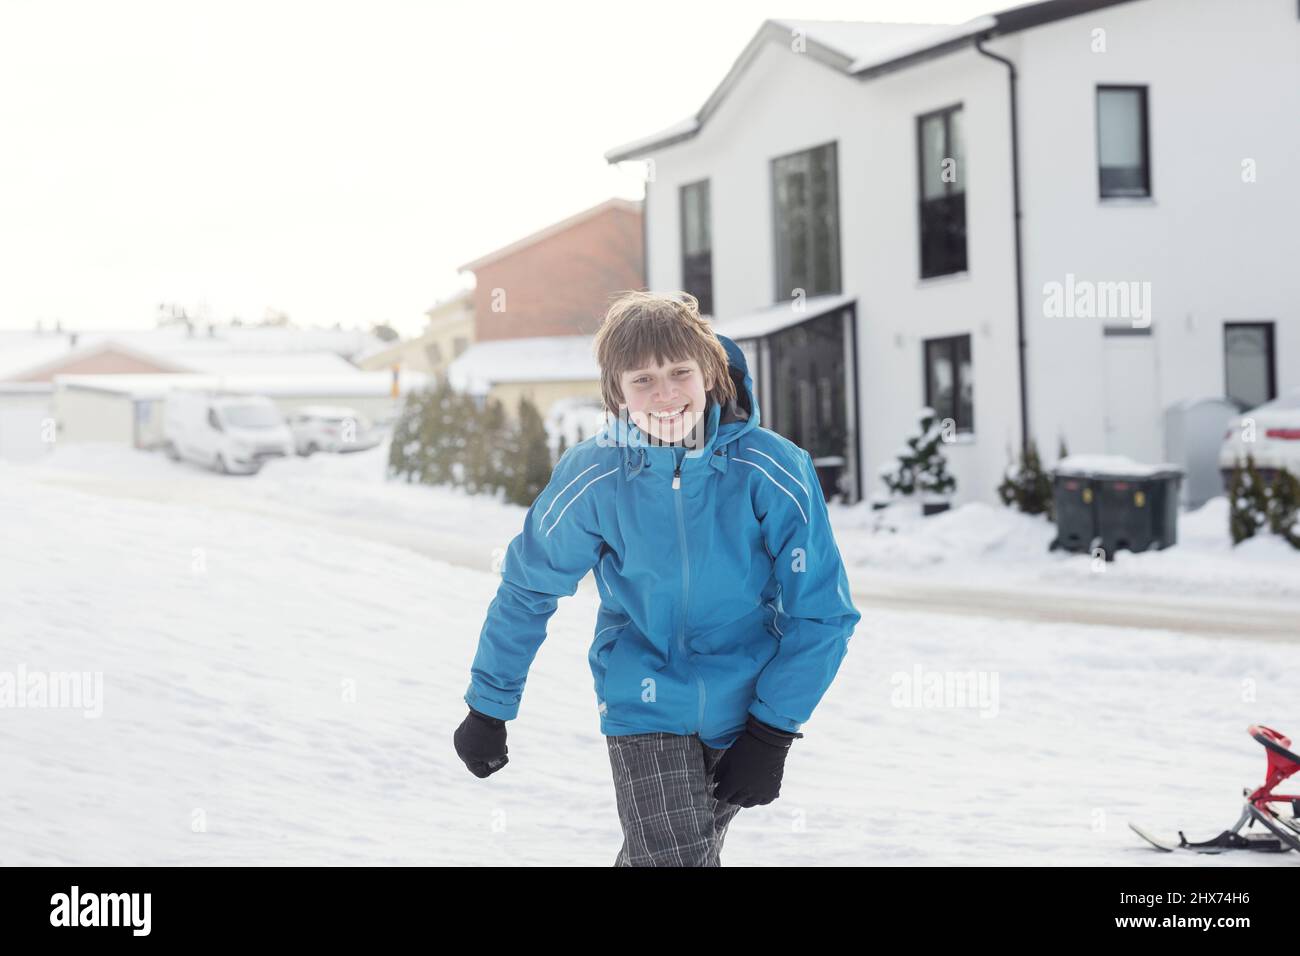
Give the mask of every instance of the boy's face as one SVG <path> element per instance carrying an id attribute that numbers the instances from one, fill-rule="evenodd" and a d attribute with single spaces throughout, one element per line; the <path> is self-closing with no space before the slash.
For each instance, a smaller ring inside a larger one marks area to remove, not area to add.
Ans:
<path id="1" fill-rule="evenodd" d="M 706 383 L 698 363 L 691 358 L 682 361 L 623 372 L 620 381 L 629 417 L 643 433 L 662 443 L 680 442 L 703 418 L 706 405 L 706 395 L 711 383 Z"/>

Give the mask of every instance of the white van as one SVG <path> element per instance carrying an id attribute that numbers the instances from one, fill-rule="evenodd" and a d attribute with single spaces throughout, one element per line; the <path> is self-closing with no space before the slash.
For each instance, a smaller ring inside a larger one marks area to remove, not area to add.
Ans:
<path id="1" fill-rule="evenodd" d="M 187 459 L 222 473 L 250 474 L 259 471 L 263 463 L 270 458 L 285 457 L 294 454 L 294 438 L 277 406 L 265 396 L 199 389 L 174 389 L 165 396 L 164 435 L 168 454 L 175 460 Z"/>

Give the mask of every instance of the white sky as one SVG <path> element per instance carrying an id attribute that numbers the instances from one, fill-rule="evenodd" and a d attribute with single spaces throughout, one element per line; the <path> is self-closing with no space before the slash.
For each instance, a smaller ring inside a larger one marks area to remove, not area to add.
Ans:
<path id="1" fill-rule="evenodd" d="M 296 324 L 364 327 L 385 320 L 407 336 L 422 329 L 425 309 L 473 280 L 459 265 L 614 195 L 640 198 L 640 181 L 601 158 L 607 149 L 675 123 L 696 111 L 765 18 L 958 22 L 1015 4 L 985 0 L 768 0 L 440 3 L 424 0 L 202 2 L 0 0 L 0 328 L 32 328 L 37 319 L 69 329 L 149 327 L 161 302 L 176 303 L 219 320 L 259 321 L 268 308 L 286 311 Z"/>

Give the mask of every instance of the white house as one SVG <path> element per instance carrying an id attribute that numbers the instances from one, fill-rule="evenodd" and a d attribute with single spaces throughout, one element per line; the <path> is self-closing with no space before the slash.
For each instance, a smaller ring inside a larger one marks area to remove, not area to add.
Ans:
<path id="1" fill-rule="evenodd" d="M 1183 400 L 1227 395 L 1244 408 L 1300 385 L 1300 270 L 1296 266 L 1300 212 L 1300 11 L 1295 0 L 1052 0 L 1020 6 L 955 26 L 766 20 L 699 112 L 669 130 L 608 151 L 609 162 L 648 161 L 645 210 L 648 288 L 692 291 L 753 359 L 767 424 L 826 460 L 845 458 L 842 486 L 850 501 L 881 491 L 877 475 L 914 426 L 916 410 L 928 403 L 956 428 L 946 456 L 959 484 L 957 500 L 993 500 L 1009 454 L 1029 435 L 1050 464 L 1063 437 L 1071 453 L 1123 454 L 1148 463 L 1166 460 L 1162 413 Z"/>

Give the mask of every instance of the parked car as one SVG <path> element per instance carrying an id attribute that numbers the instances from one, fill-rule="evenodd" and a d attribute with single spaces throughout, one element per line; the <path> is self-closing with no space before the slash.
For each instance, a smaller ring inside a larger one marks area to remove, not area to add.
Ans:
<path id="1" fill-rule="evenodd" d="M 383 429 L 377 426 L 366 416 L 351 408 L 339 406 L 304 406 L 293 411 L 289 418 L 289 427 L 293 433 L 296 451 L 300 455 L 310 455 L 317 451 L 338 452 L 360 451 L 374 447 L 382 441 Z"/>
<path id="2" fill-rule="evenodd" d="M 204 390 L 173 389 L 165 398 L 164 435 L 167 453 L 175 460 L 186 459 L 224 473 L 252 474 L 257 472 L 267 460 L 288 456 L 294 452 L 293 436 L 275 402 L 263 396 Z"/>
<path id="3" fill-rule="evenodd" d="M 1263 481 L 1270 484 L 1278 470 L 1285 466 L 1293 475 L 1300 476 L 1300 387 L 1231 419 L 1221 448 L 1219 462 L 1226 489 L 1237 460 L 1244 461 L 1248 453 L 1252 456 Z"/>

